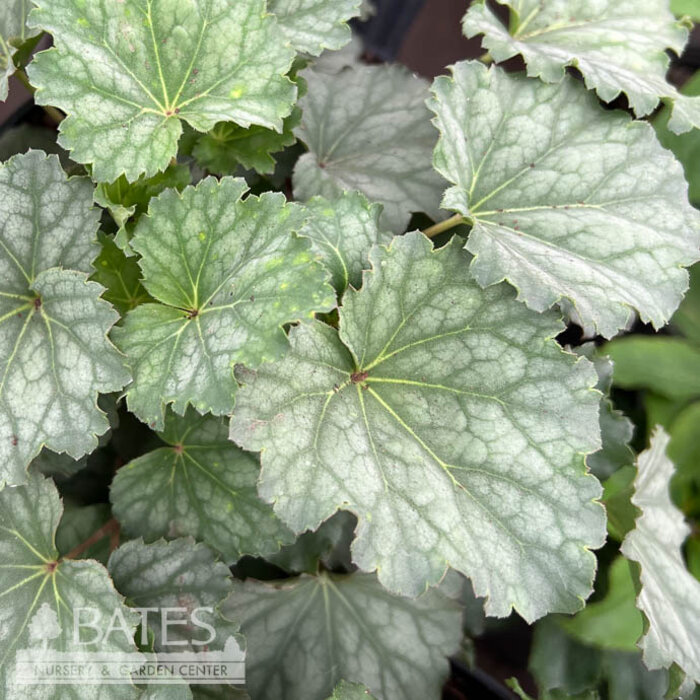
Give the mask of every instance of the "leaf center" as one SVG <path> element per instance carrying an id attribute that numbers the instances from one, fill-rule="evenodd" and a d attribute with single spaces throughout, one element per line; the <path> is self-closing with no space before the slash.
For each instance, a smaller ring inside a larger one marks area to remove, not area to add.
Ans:
<path id="1" fill-rule="evenodd" d="M 356 371 L 351 374 L 350 379 L 353 384 L 360 384 L 365 382 L 369 376 L 369 372 L 365 371 Z"/>

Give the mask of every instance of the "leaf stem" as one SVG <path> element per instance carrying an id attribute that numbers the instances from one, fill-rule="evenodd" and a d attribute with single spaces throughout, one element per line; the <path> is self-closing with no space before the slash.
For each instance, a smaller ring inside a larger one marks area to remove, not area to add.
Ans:
<path id="1" fill-rule="evenodd" d="M 76 559 L 91 546 L 105 537 L 110 536 L 110 552 L 118 547 L 120 526 L 116 518 L 112 518 L 108 521 L 85 540 L 70 551 L 63 559 Z"/>
<path id="2" fill-rule="evenodd" d="M 60 124 L 64 118 L 64 114 L 54 107 L 46 105 L 42 105 L 43 110 L 56 125 Z M 36 93 L 36 89 L 31 84 L 24 70 L 20 68 L 16 69 L 14 74 L 17 78 L 32 95 L 32 96 Z"/>
<path id="3" fill-rule="evenodd" d="M 430 238 L 434 237 L 450 229 L 467 222 L 467 220 L 462 214 L 456 214 L 451 217 L 435 224 L 423 230 L 423 234 Z"/>

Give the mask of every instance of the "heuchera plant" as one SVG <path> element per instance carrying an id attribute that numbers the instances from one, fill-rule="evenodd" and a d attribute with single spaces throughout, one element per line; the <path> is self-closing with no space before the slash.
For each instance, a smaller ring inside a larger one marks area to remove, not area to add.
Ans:
<path id="1" fill-rule="evenodd" d="M 700 680 L 700 583 L 689 569 L 683 548 L 689 529 L 668 491 L 674 468 L 666 447 L 698 430 L 700 305 L 682 309 L 683 338 L 615 339 L 638 319 L 659 329 L 669 322 L 690 284 L 687 268 L 699 259 L 700 213 L 690 205 L 683 167 L 669 149 L 700 132 L 700 99 L 667 83 L 668 51 L 681 53 L 690 22 L 675 18 L 664 0 L 503 0 L 472 3 L 463 21 L 465 36 L 483 36 L 483 61 L 460 61 L 429 85 L 399 66 L 362 64 L 347 22 L 364 11 L 359 0 L 4 0 L 0 11 L 0 98 L 7 97 L 8 76 L 16 72 L 58 125 L 58 145 L 14 155 L 0 166 L 0 690 L 1 698 L 193 698 L 430 700 L 439 697 L 450 664 L 489 617 L 519 616 L 535 626 L 530 666 L 543 698 L 690 698 Z M 15 660 L 36 642 L 67 655 L 198 651 L 196 638 L 137 613 L 176 607 L 204 608 L 214 650 L 232 635 L 246 651 L 246 686 L 121 683 L 26 684 Z M 657 404 L 651 446 L 634 460 L 631 423 L 611 402 L 611 382 L 618 382 L 605 348 L 621 363 L 620 386 L 644 386 L 692 404 L 680 431 Z M 85 642 L 66 619 L 83 608 L 120 620 L 128 633 Z M 657 340 L 672 344 L 687 375 L 656 371 Z M 101 478 L 110 492 L 86 499 L 83 492 Z M 567 324 L 589 340 L 563 346 Z M 508 72 L 497 64 L 515 56 L 525 71 Z M 45 33 L 54 46 L 30 56 Z"/>

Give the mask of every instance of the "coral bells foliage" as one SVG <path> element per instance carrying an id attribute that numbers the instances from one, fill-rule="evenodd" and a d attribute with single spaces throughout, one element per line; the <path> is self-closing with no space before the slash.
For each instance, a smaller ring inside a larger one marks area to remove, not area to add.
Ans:
<path id="1" fill-rule="evenodd" d="M 630 329 L 636 318 L 658 329 L 668 323 L 684 297 L 700 240 L 700 214 L 689 205 L 683 168 L 645 118 L 664 102 L 666 135 L 700 127 L 700 101 L 666 82 L 667 51 L 681 52 L 689 30 L 661 1 L 502 0 L 472 3 L 462 23 L 466 36 L 480 36 L 493 61 L 458 62 L 430 85 L 399 66 L 361 64 L 348 22 L 368 10 L 359 0 L 8 0 L 0 10 L 0 98 L 15 71 L 33 86 L 35 101 L 59 122 L 53 154 L 27 148 L 0 164 L 0 695 L 4 698 L 193 698 L 203 694 L 174 675 L 164 688 L 126 679 L 122 684 L 23 685 L 17 654 L 34 646 L 71 654 L 201 651 L 189 628 L 172 629 L 140 616 L 141 609 L 208 610 L 194 628 L 210 630 L 207 648 L 220 651 L 229 637 L 246 650 L 247 688 L 211 684 L 206 698 L 436 700 L 465 635 L 477 634 L 485 616 L 519 615 L 535 627 L 531 668 L 545 698 L 604 689 L 607 698 L 632 698 L 634 683 L 652 694 L 689 697 L 700 680 L 700 588 L 682 553 L 689 529 L 668 491 L 674 469 L 662 427 L 635 463 L 631 425 L 608 396 L 616 370 L 595 345 L 563 346 L 557 339 L 568 324 L 601 343 Z M 122 634 L 76 641 L 70 619 L 79 607 L 118 621 Z M 527 72 L 509 73 L 497 63 L 520 55 Z M 566 666 L 579 658 L 591 661 L 588 677 Z M 54 45 L 31 56 L 32 47 L 45 32 Z M 598 571 L 599 596 L 584 610 Z M 622 94 L 627 111 L 604 105 Z M 624 340 L 610 346 L 624 357 Z"/>

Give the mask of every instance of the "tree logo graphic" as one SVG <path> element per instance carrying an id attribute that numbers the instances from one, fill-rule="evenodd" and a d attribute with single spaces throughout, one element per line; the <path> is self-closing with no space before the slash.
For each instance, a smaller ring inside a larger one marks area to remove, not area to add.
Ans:
<path id="1" fill-rule="evenodd" d="M 28 629 L 31 641 L 41 642 L 41 649 L 46 650 L 50 641 L 59 637 L 62 631 L 58 619 L 57 613 L 50 607 L 48 603 L 43 603 L 39 608 L 30 621 Z"/>

